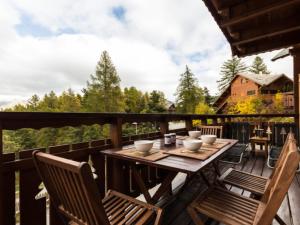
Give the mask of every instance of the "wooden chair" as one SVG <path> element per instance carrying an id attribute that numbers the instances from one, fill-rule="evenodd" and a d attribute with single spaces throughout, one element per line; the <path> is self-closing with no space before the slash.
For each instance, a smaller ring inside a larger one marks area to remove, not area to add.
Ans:
<path id="1" fill-rule="evenodd" d="M 207 193 L 201 195 L 188 207 L 188 211 L 193 220 L 196 225 L 203 225 L 204 223 L 197 213 L 201 213 L 228 225 L 267 225 L 271 224 L 285 196 L 294 177 L 300 158 L 295 141 L 294 139 L 289 145 L 290 150 L 283 162 L 282 167 L 276 170 L 270 182 L 268 182 L 267 187 L 260 201 L 236 194 L 220 187 L 216 187 L 209 189 Z"/>
<path id="2" fill-rule="evenodd" d="M 261 196 L 264 194 L 267 184 L 269 181 L 274 175 L 276 170 L 280 169 L 290 149 L 291 150 L 288 145 L 294 140 L 294 136 L 293 133 L 289 133 L 281 152 L 281 153 L 275 166 L 270 177 L 269 178 L 261 176 L 256 175 L 249 173 L 233 169 L 233 168 L 228 169 L 219 179 L 222 183 L 232 185 L 237 187 L 248 191 L 256 195 L 257 196 Z"/>
<path id="3" fill-rule="evenodd" d="M 280 155 L 282 147 L 284 145 L 286 138 L 287 140 L 287 135 L 289 132 L 293 132 L 297 141 L 298 145 L 299 144 L 298 140 L 299 134 L 299 130 L 296 125 L 295 123 L 276 123 L 272 128 L 272 133 L 270 147 L 268 153 L 267 165 L 269 168 L 273 168 Z"/>
<path id="4" fill-rule="evenodd" d="M 224 128 L 226 131 L 226 136 L 225 138 L 233 139 L 237 139 L 238 143 L 229 150 L 227 152 L 224 156 L 220 161 L 223 162 L 233 164 L 237 164 L 241 163 L 244 157 L 247 157 L 248 154 L 247 149 L 249 148 L 250 136 L 250 124 L 247 122 L 236 122 L 230 123 L 232 122 L 228 123 L 225 123 Z"/>
<path id="5" fill-rule="evenodd" d="M 223 127 L 221 126 L 209 126 L 199 125 L 201 126 L 197 126 L 197 130 L 201 131 L 201 135 L 215 135 L 219 138 L 222 138 L 223 136 Z"/>
<path id="6" fill-rule="evenodd" d="M 33 156 L 35 165 L 55 207 L 63 216 L 69 220 L 69 224 L 86 225 L 101 225 L 128 224 L 141 225 L 146 224 L 155 219 L 154 225 L 159 225 L 162 212 L 160 208 L 145 203 L 115 191 L 110 190 L 101 202 L 100 194 L 97 189 L 89 164 L 85 162 L 77 162 L 63 158 L 40 152 L 34 151 Z"/>

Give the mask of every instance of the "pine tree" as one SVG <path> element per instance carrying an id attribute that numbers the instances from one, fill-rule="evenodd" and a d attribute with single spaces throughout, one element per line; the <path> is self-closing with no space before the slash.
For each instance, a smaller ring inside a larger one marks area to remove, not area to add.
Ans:
<path id="1" fill-rule="evenodd" d="M 167 110 L 166 99 L 164 93 L 160 91 L 155 90 L 150 93 L 148 103 L 146 112 L 149 113 L 159 113 L 166 112 Z"/>
<path id="2" fill-rule="evenodd" d="M 184 73 L 180 75 L 180 82 L 177 88 L 177 90 L 175 94 L 176 98 L 176 108 L 178 112 L 185 113 L 193 113 L 195 112 L 195 108 L 196 106 L 199 102 L 204 100 L 203 94 L 203 90 L 198 86 L 198 82 L 195 76 L 188 67 L 187 65 Z"/>
<path id="3" fill-rule="evenodd" d="M 228 87 L 231 81 L 234 77 L 236 74 L 241 73 L 246 71 L 247 69 L 246 65 L 241 61 L 241 59 L 235 56 L 223 63 L 220 74 L 221 75 L 221 79 L 217 81 L 219 91 L 221 92 L 226 88 Z"/>
<path id="4" fill-rule="evenodd" d="M 83 90 L 84 93 L 83 100 L 87 111 L 96 112 L 120 112 L 124 111 L 124 104 L 123 95 L 120 86 L 120 79 L 115 68 L 107 51 L 104 51 L 101 56 L 100 61 L 97 63 L 95 75 L 91 75 L 91 81 L 87 83 L 87 88 Z"/>
<path id="5" fill-rule="evenodd" d="M 258 56 L 256 56 L 250 68 L 249 67 L 249 72 L 256 74 L 270 74 L 270 70 L 269 72 L 265 63 L 264 63 L 262 58 Z"/>

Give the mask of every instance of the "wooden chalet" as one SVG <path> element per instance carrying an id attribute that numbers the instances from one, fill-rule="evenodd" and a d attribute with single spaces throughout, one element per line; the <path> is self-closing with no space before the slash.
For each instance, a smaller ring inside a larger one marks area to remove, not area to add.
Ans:
<path id="1" fill-rule="evenodd" d="M 275 114 L 235 115 L 216 114 L 212 115 L 175 114 L 171 113 L 159 114 L 93 113 L 0 112 L 0 225 L 64 225 L 61 212 L 75 220 L 71 224 L 88 224 L 81 218 L 98 219 L 106 223 L 89 223 L 92 224 L 145 224 L 155 211 L 161 215 L 157 207 L 163 208 L 162 225 L 195 225 L 185 208 L 195 201 L 191 211 L 196 209 L 208 213 L 217 209 L 221 214 L 211 214 L 211 218 L 228 218 L 226 224 L 257 224 L 270 225 L 274 217 L 280 217 L 286 221 L 279 224 L 300 225 L 300 175 L 293 176 L 297 165 L 294 159 L 299 159 L 295 138 L 284 148 L 292 151 L 284 160 L 275 176 L 276 180 L 270 181 L 258 178 L 262 176 L 269 177 L 275 172 L 267 166 L 264 157 L 252 157 L 237 165 L 221 164 L 219 169 L 214 164 L 227 149 L 223 148 L 223 152 L 219 152 L 202 162 L 194 159 L 179 158 L 175 155 L 166 157 L 158 161 L 152 162 L 140 160 L 138 164 L 132 158 L 114 154 L 113 150 L 132 145 L 135 140 L 144 139 L 156 139 L 159 144 L 166 133 L 172 132 L 181 135 L 187 135 L 187 130 L 195 129 L 192 120 L 199 120 L 203 126 L 208 123 L 225 126 L 224 135 L 233 140 L 232 136 L 236 128 L 237 120 L 249 121 L 247 133 L 243 127 L 243 135 L 253 133 L 254 124 L 250 121 L 258 121 L 266 128 L 273 125 L 268 123 L 268 119 L 279 118 L 294 119 L 293 127 L 299 129 L 300 23 L 300 0 L 203 0 L 231 46 L 233 55 L 242 57 L 282 48 L 290 48 L 289 52 L 294 58 L 294 81 L 293 85 L 295 109 L 294 113 Z M 68 161 L 72 165 L 72 171 L 58 173 L 56 169 L 50 170 L 51 177 L 58 181 L 50 191 L 56 190 L 66 203 L 66 207 L 57 207 L 52 200 L 48 201 L 44 198 L 36 200 L 35 196 L 40 192 L 41 179 L 35 167 L 32 157 L 33 149 L 22 149 L 17 153 L 3 153 L 3 141 L 4 132 L 26 128 L 39 129 L 50 127 L 55 128 L 70 126 L 74 127 L 94 124 L 110 126 L 110 135 L 105 139 L 40 148 L 37 150 L 77 161 L 91 162 L 97 177 L 94 181 L 88 163 L 80 164 Z M 265 196 L 268 204 L 249 198 L 251 192 L 228 185 L 228 191 L 213 190 L 206 200 L 195 198 L 212 184 L 198 173 L 198 169 L 206 168 L 211 178 L 222 173 L 228 166 L 247 173 L 247 177 L 268 181 L 268 187 Z M 159 126 L 159 131 L 127 136 L 122 133 L 122 125 L 134 122 L 154 123 Z M 74 185 L 65 186 L 59 185 L 65 178 L 67 183 L 74 182 L 83 183 L 85 192 L 78 193 L 79 188 Z M 170 130 L 169 125 L 173 121 L 185 121 L 185 129 Z M 153 207 L 132 199 L 143 193 L 148 203 L 157 204 Z M 108 188 L 123 193 L 114 195 L 115 192 L 108 192 L 112 197 L 103 200 L 101 205 L 99 199 L 107 193 Z M 188 176 L 174 180 L 178 168 L 183 172 L 189 172 Z M 205 224 L 218 224 L 212 220 L 207 220 Z M 80 172 L 79 182 L 73 172 Z M 87 196 L 90 201 L 79 202 Z M 253 222 L 254 217 L 260 219 L 258 223 Z M 186 177 L 191 179 L 189 183 L 184 182 Z M 63 194 L 68 190 L 73 196 Z M 204 207 L 196 205 L 202 201 Z M 266 219 L 262 218 L 260 212 L 263 212 Z M 257 210 L 258 205 L 265 210 Z M 133 210 L 128 217 L 128 209 Z M 280 129 L 280 136 L 285 135 Z M 108 158 L 114 155 L 118 158 Z M 136 223 L 132 220 L 140 220 Z M 81 176 L 85 172 L 86 176 Z"/>
<path id="2" fill-rule="evenodd" d="M 266 106 L 272 106 L 275 98 L 276 93 L 280 93 L 283 95 L 282 104 L 287 112 L 290 111 L 290 112 L 294 110 L 293 87 L 293 81 L 289 77 L 284 74 L 237 74 L 231 82 L 229 86 L 222 92 L 218 99 L 214 102 L 213 106 L 217 109 L 217 113 L 226 113 L 226 109 L 229 101 L 233 104 L 248 97 L 257 96 L 261 96 Z"/>

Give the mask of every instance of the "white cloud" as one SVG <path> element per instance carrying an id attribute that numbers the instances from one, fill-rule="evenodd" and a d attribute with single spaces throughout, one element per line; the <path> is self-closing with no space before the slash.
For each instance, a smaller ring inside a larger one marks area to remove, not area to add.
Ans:
<path id="1" fill-rule="evenodd" d="M 85 86 L 90 74 L 94 72 L 95 67 L 100 55 L 103 50 L 108 50 L 122 80 L 122 86 L 135 86 L 144 91 L 149 91 L 156 89 L 164 91 L 169 99 L 174 100 L 174 95 L 180 75 L 184 70 L 186 64 L 190 66 L 192 70 L 197 77 L 201 86 L 207 86 L 212 93 L 217 93 L 217 86 L 216 82 L 219 78 L 219 69 L 223 62 L 231 56 L 230 49 L 222 33 L 202 2 L 198 0 L 185 1 L 179 0 L 155 0 L 151 1 L 129 0 L 93 0 L 83 1 L 64 0 L 58 1 L 46 0 L 42 1 L 34 0 L 23 1 L 19 0 L 7 1 L 0 1 L 0 27 L 1 31 L 0 40 L 0 102 L 21 101 L 27 99 L 35 93 L 42 95 L 52 90 L 59 92 L 71 88 L 79 92 Z M 292 74 L 292 68 L 291 59 L 283 59 L 274 63 L 269 61 L 276 53 L 262 54 L 271 72 Z M 24 22 L 24 15 L 31 19 L 31 23 L 49 31 L 53 35 L 41 37 L 35 35 L 35 27 L 28 28 L 26 35 L 20 35 L 16 29 L 16 25 Z M 119 21 L 112 13 L 112 7 L 121 6 L 125 9 L 125 21 Z M 249 65 L 254 57 L 249 57 L 244 59 Z M 71 34 L 64 33 L 64 30 L 72 30 Z M 190 58 L 196 55 L 195 59 Z"/>

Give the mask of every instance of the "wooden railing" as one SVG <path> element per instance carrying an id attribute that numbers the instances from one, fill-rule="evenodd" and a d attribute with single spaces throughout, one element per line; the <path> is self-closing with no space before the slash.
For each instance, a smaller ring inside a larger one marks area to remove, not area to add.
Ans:
<path id="1" fill-rule="evenodd" d="M 0 112 L 0 175 L 0 215 L 0 224 L 11 225 L 18 223 L 22 225 L 46 225 L 46 199 L 35 200 L 35 195 L 40 191 L 38 187 L 41 182 L 33 164 L 31 157 L 33 149 L 27 150 L 22 150 L 18 153 L 3 153 L 3 149 L 2 136 L 3 130 L 15 130 L 23 128 L 29 128 L 38 129 L 48 127 L 53 127 L 57 128 L 67 126 L 74 126 L 98 124 L 102 125 L 105 124 L 110 124 L 110 136 L 108 139 L 57 146 L 38 149 L 43 151 L 80 161 L 90 161 L 95 169 L 98 176 L 97 182 L 101 195 L 105 192 L 104 187 L 106 182 L 107 188 L 112 188 L 133 196 L 137 196 L 139 192 L 134 182 L 131 178 L 131 170 L 128 164 L 119 160 L 112 160 L 106 159 L 99 153 L 101 150 L 131 144 L 138 139 L 156 139 L 162 137 L 163 134 L 169 132 L 169 122 L 176 121 L 185 121 L 185 128 L 174 131 L 183 134 L 188 130 L 193 129 L 193 120 L 199 120 L 203 124 L 211 123 L 214 124 L 221 124 L 236 120 L 256 120 L 260 122 L 266 121 L 271 118 L 284 118 L 289 117 L 293 118 L 295 114 L 235 115 L 202 115 L 180 114 L 135 114 L 113 113 L 32 113 Z M 122 124 L 134 122 L 156 122 L 159 126 L 159 131 L 154 133 L 142 134 L 124 137 L 122 134 Z M 160 182 L 164 175 L 164 171 L 146 167 L 142 167 L 141 172 L 149 188 L 154 186 Z M 61 223 L 58 216 L 55 211 L 50 208 L 49 215 L 51 225 L 60 225 Z M 109 169 L 105 173 L 105 162 Z M 16 213 L 16 205 L 17 203 L 19 212 Z"/>

